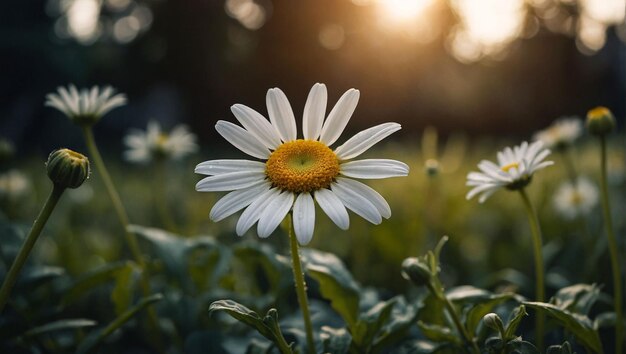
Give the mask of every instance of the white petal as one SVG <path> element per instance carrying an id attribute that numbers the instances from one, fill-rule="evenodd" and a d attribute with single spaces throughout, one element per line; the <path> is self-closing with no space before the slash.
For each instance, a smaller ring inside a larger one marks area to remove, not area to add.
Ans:
<path id="1" fill-rule="evenodd" d="M 267 205 L 280 195 L 280 190 L 273 188 L 259 195 L 244 211 L 240 217 L 237 223 L 236 228 L 236 233 L 241 237 L 254 223 L 258 221 L 262 214 L 266 211 Z"/>
<path id="2" fill-rule="evenodd" d="M 315 140 L 319 138 L 326 110 L 327 100 L 327 90 L 325 84 L 316 83 L 310 91 L 304 108 L 303 119 L 303 124 L 302 126 L 304 139 Z"/>
<path id="3" fill-rule="evenodd" d="M 250 187 L 256 184 L 262 183 L 265 179 L 265 175 L 263 172 L 251 171 L 245 171 L 241 172 L 236 172 L 207 177 L 199 181 L 196 185 L 196 190 L 201 192 L 222 191 L 231 191 Z"/>
<path id="4" fill-rule="evenodd" d="M 292 108 L 285 94 L 278 88 L 268 89 L 266 97 L 266 102 L 271 123 L 277 130 L 281 139 L 285 142 L 291 141 L 296 139 L 297 133 L 295 119 Z"/>
<path id="5" fill-rule="evenodd" d="M 355 157 L 364 152 L 377 143 L 391 134 L 401 129 L 401 125 L 397 123 L 384 123 L 362 131 L 358 133 L 336 149 L 335 152 L 341 160 L 347 160 Z"/>
<path id="6" fill-rule="evenodd" d="M 344 163 L 340 165 L 340 173 L 345 176 L 356 178 L 369 179 L 378 179 L 403 176 L 407 176 L 410 168 L 404 163 L 399 161 L 386 159 L 364 159 L 366 160 L 361 160 Z"/>
<path id="7" fill-rule="evenodd" d="M 254 110 L 244 105 L 236 104 L 231 107 L 231 111 L 244 128 L 255 136 L 269 149 L 274 149 L 281 144 L 281 141 L 276 130 L 266 118 Z"/>
<path id="8" fill-rule="evenodd" d="M 305 245 L 309 243 L 313 236 L 315 221 L 315 205 L 310 193 L 301 193 L 297 197 L 293 207 L 293 220 L 295 233 L 298 240 L 301 245 Z"/>
<path id="9" fill-rule="evenodd" d="M 482 184 L 484 185 L 479 185 L 472 189 L 467 193 L 466 198 L 468 200 L 472 199 L 473 197 L 477 195 L 493 188 L 495 188 L 496 189 L 500 187 L 490 184 Z"/>
<path id="10" fill-rule="evenodd" d="M 370 187 L 358 181 L 347 178 L 337 178 L 337 184 L 344 186 L 348 188 L 357 194 L 365 198 L 376 207 L 381 216 L 387 219 L 391 216 L 391 210 L 389 205 L 386 201 L 380 194 Z"/>
<path id="11" fill-rule="evenodd" d="M 233 214 L 247 206 L 255 200 L 261 194 L 270 189 L 270 183 L 263 183 L 263 184 L 240 190 L 237 190 L 229 193 L 220 199 L 212 208 L 209 216 L 212 221 L 217 222 Z"/>
<path id="12" fill-rule="evenodd" d="M 383 221 L 380 213 L 376 207 L 366 198 L 344 185 L 339 183 L 331 183 L 331 189 L 339 198 L 346 207 L 370 222 L 377 225 Z"/>
<path id="13" fill-rule="evenodd" d="M 337 140 L 345 128 L 353 113 L 357 106 L 360 94 L 359 90 L 354 89 L 350 89 L 343 94 L 329 114 L 322 128 L 320 140 L 330 146 Z"/>
<path id="14" fill-rule="evenodd" d="M 97 115 L 103 115 L 107 113 L 113 109 L 126 104 L 127 101 L 125 95 L 122 94 L 118 94 L 107 101 L 94 112 Z"/>
<path id="15" fill-rule="evenodd" d="M 212 160 L 203 162 L 197 165 L 194 172 L 198 174 L 209 175 L 216 175 L 228 173 L 250 171 L 259 172 L 263 173 L 265 170 L 265 165 L 263 162 L 246 160 L 228 159 L 223 159 L 221 160 Z"/>
<path id="16" fill-rule="evenodd" d="M 233 145 L 248 155 L 262 159 L 267 159 L 270 154 L 269 150 L 253 135 L 246 130 L 230 122 L 220 120 L 217 122 L 215 127 L 218 132 L 222 136 Z"/>
<path id="17" fill-rule="evenodd" d="M 285 217 L 292 207 L 294 202 L 294 194 L 290 192 L 282 192 L 279 196 L 273 199 L 271 203 L 267 204 L 265 210 L 261 216 L 258 223 L 257 230 L 258 236 L 261 238 L 266 238 L 272 233 Z"/>
<path id="18" fill-rule="evenodd" d="M 314 192 L 315 199 L 320 207 L 339 228 L 346 231 L 349 227 L 349 216 L 345 207 L 339 198 L 331 191 L 327 189 L 321 189 Z"/>

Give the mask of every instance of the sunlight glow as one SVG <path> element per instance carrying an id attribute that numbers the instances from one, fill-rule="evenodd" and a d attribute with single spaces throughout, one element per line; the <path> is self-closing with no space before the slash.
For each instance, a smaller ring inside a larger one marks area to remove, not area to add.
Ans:
<path id="1" fill-rule="evenodd" d="M 389 20 L 405 22 L 403 21 L 415 21 L 433 1 L 431 0 L 383 0 L 378 3 L 383 12 Z"/>
<path id="2" fill-rule="evenodd" d="M 450 39 L 449 46 L 454 56 L 463 61 L 474 61 L 486 56 L 496 56 L 502 53 L 511 42 L 520 36 L 523 30 L 526 13 L 523 0 L 456 0 L 452 2 L 454 11 L 460 16 L 461 23 Z"/>
<path id="3" fill-rule="evenodd" d="M 100 4 L 98 0 L 74 0 L 68 8 L 67 13 L 67 20 L 69 31 L 75 38 L 81 42 L 86 43 L 94 41 L 99 34 L 99 26 Z"/>

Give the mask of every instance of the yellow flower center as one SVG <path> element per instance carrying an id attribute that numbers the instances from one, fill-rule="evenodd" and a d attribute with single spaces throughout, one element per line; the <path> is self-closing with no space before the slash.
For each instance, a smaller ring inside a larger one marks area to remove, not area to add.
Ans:
<path id="1" fill-rule="evenodd" d="M 501 170 L 505 172 L 509 172 L 509 170 L 513 168 L 518 168 L 520 163 L 514 162 L 512 163 L 511 163 L 501 167 Z"/>
<path id="2" fill-rule="evenodd" d="M 324 144 L 318 141 L 306 140 L 295 140 L 280 145 L 270 156 L 266 163 L 266 175 L 274 186 L 281 189 L 297 193 L 314 191 L 320 189 L 329 187 L 331 183 L 339 174 L 339 160 L 333 151 Z"/>
<path id="3" fill-rule="evenodd" d="M 573 192 L 570 200 L 572 204 L 578 206 L 578 205 L 582 204 L 583 199 L 582 195 L 578 192 Z"/>

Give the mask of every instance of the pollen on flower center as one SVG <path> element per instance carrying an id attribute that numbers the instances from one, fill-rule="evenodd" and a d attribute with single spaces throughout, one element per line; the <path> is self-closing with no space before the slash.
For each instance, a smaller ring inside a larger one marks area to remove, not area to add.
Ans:
<path id="1" fill-rule="evenodd" d="M 273 185 L 281 189 L 297 193 L 314 191 L 320 189 L 329 187 L 331 183 L 339 174 L 339 160 L 333 151 L 324 144 L 318 141 L 308 140 L 295 140 L 280 145 L 270 156 L 266 163 L 266 174 Z"/>
<path id="2" fill-rule="evenodd" d="M 509 172 L 509 170 L 513 168 L 518 168 L 520 163 L 514 162 L 512 163 L 511 163 L 501 167 L 501 170 L 505 172 Z"/>

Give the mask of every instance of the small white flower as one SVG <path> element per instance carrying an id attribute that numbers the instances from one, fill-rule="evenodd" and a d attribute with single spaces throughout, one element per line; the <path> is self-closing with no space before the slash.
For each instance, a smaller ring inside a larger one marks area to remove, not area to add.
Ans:
<path id="1" fill-rule="evenodd" d="M 575 186 L 572 182 L 565 182 L 560 185 L 554 196 L 553 203 L 556 210 L 566 219 L 575 219 L 576 217 L 589 214 L 597 204 L 599 199 L 598 189 L 593 183 L 586 178 L 581 177 L 577 179 Z"/>
<path id="2" fill-rule="evenodd" d="M 117 107 L 125 105 L 127 100 L 124 94 L 115 94 L 115 90 L 109 85 L 101 89 L 95 85 L 89 90 L 84 88 L 79 91 L 72 83 L 67 88 L 63 87 L 58 87 L 57 92 L 46 95 L 46 100 L 45 105 L 56 108 L 63 113 L 74 122 L 80 125 L 91 125 L 95 123 L 105 114 Z"/>
<path id="3" fill-rule="evenodd" d="M 469 200 L 480 193 L 479 202 L 483 202 L 494 193 L 501 188 L 506 188 L 510 190 L 518 190 L 526 186 L 530 181 L 535 172 L 553 164 L 553 161 L 542 161 L 550 154 L 550 150 L 544 149 L 542 141 L 537 141 L 529 145 L 526 141 L 512 149 L 508 147 L 497 153 L 498 164 L 483 159 L 477 166 L 483 172 L 470 172 L 467 177 L 467 181 L 466 185 L 474 188 L 467 193 L 466 198 Z"/>
<path id="4" fill-rule="evenodd" d="M 373 224 L 378 224 L 391 216 L 390 207 L 383 197 L 373 189 L 352 178 L 377 179 L 408 175 L 409 167 L 400 161 L 384 159 L 370 159 L 350 161 L 402 127 L 396 123 L 384 123 L 360 132 L 332 151 L 330 146 L 337 141 L 355 110 L 359 97 L 359 90 L 351 89 L 345 92 L 325 119 L 327 100 L 326 85 L 317 83 L 312 87 L 305 105 L 302 123 L 303 139 L 298 139 L 295 117 L 285 94 L 278 87 L 268 90 L 266 98 L 269 120 L 251 108 L 237 103 L 230 109 L 244 128 L 226 121 L 218 121 L 215 128 L 226 140 L 245 153 L 263 161 L 243 160 L 215 160 L 199 163 L 194 172 L 208 176 L 196 184 L 196 191 L 231 191 L 214 205 L 209 216 L 214 221 L 219 221 L 246 207 L 237 223 L 236 232 L 241 236 L 256 223 L 259 237 L 268 237 L 276 228 L 288 213 L 292 210 L 295 233 L 300 245 L 309 243 L 313 235 L 315 220 L 315 201 L 338 227 L 345 230 L 349 227 L 349 218 L 346 207 Z"/>
<path id="5" fill-rule="evenodd" d="M 17 170 L 9 170 L 9 171 L 0 175 L 0 199 L 6 198 L 11 199 L 17 198 L 21 196 L 29 189 L 30 183 L 28 179 L 24 174 Z"/>
<path id="6" fill-rule="evenodd" d="M 577 117 L 566 117 L 557 120 L 547 128 L 538 132 L 533 136 L 533 140 L 543 142 L 545 147 L 550 148 L 563 148 L 570 145 L 583 134 L 583 121 Z"/>
<path id="7" fill-rule="evenodd" d="M 169 134 L 163 132 L 158 122 L 154 121 L 149 121 L 146 131 L 134 130 L 128 133 L 124 139 L 125 144 L 128 146 L 128 150 L 124 152 L 124 157 L 129 161 L 139 163 L 146 163 L 156 159 L 163 158 L 180 159 L 188 155 L 197 151 L 196 136 L 188 131 L 187 127 L 183 125 L 176 125 Z"/>

